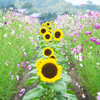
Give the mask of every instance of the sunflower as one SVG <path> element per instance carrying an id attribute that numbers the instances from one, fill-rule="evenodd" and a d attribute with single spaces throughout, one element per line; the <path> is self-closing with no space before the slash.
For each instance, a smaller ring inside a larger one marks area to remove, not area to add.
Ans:
<path id="1" fill-rule="evenodd" d="M 55 55 L 50 55 L 49 59 L 50 58 L 57 59 Z"/>
<path id="2" fill-rule="evenodd" d="M 53 23 L 53 20 L 51 20 L 51 23 Z"/>
<path id="3" fill-rule="evenodd" d="M 62 30 L 58 29 L 57 28 L 54 32 L 54 40 L 57 40 L 58 41 L 62 39 L 63 35 L 63 34 Z"/>
<path id="4" fill-rule="evenodd" d="M 44 56 L 51 56 L 49 55 L 54 54 L 53 48 L 52 50 L 50 47 L 45 47 L 47 48 L 44 48 L 43 52 L 42 52 Z"/>
<path id="5" fill-rule="evenodd" d="M 44 40 L 49 41 L 52 39 L 52 34 L 49 32 L 48 32 L 43 35 L 44 39 Z"/>
<path id="6" fill-rule="evenodd" d="M 48 26 L 48 31 L 52 32 L 53 30 L 52 31 L 52 26 L 50 26 L 49 28 Z"/>
<path id="7" fill-rule="evenodd" d="M 42 27 L 45 26 L 45 23 L 42 23 L 41 27 L 42 25 Z"/>
<path id="8" fill-rule="evenodd" d="M 42 60 L 43 61 L 45 60 L 42 58 L 38 60 L 37 59 L 36 66 L 37 70 L 38 69 L 40 64 L 41 64 Z"/>
<path id="9" fill-rule="evenodd" d="M 43 28 L 45 27 L 42 28 L 39 30 L 40 34 L 45 34 L 47 32 L 47 28 Z"/>
<path id="10" fill-rule="evenodd" d="M 46 22 L 46 24 L 48 27 L 52 25 L 51 24 L 50 22 Z"/>
<path id="11" fill-rule="evenodd" d="M 57 65 L 56 62 L 58 62 L 54 59 L 50 58 L 48 59 L 47 59 L 44 61 L 42 61 L 39 67 L 39 69 L 37 73 L 40 77 L 40 80 L 48 83 L 52 82 L 53 83 L 58 80 L 61 79 L 60 76 L 62 73 L 61 72 L 62 70 L 61 65 Z"/>

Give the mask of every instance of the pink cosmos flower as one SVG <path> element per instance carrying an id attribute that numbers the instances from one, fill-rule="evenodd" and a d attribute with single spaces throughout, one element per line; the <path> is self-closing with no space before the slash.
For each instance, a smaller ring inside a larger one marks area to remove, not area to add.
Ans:
<path id="1" fill-rule="evenodd" d="M 76 42 L 78 40 L 75 38 L 74 37 L 73 42 Z"/>
<path id="2" fill-rule="evenodd" d="M 99 54 L 99 50 L 97 50 L 97 57 Z"/>
<path id="3" fill-rule="evenodd" d="M 88 43 L 88 40 L 85 41 Z"/>
<path id="4" fill-rule="evenodd" d="M 11 70 L 9 74 L 11 75 Z"/>
<path id="5" fill-rule="evenodd" d="M 30 63 L 28 62 L 30 61 L 26 61 L 26 64 Z"/>
<path id="6" fill-rule="evenodd" d="M 7 25 L 7 23 L 8 22 L 4 21 L 4 24 Z"/>
<path id="7" fill-rule="evenodd" d="M 10 10 L 13 10 L 13 7 L 10 7 Z"/>
<path id="8" fill-rule="evenodd" d="M 83 47 L 81 50 L 81 54 L 83 51 Z"/>
<path id="9" fill-rule="evenodd" d="M 24 53 L 24 57 L 28 56 L 27 55 L 25 51 Z"/>
<path id="10" fill-rule="evenodd" d="M 12 75 L 11 78 L 12 81 L 14 75 Z"/>
<path id="11" fill-rule="evenodd" d="M 29 64 L 27 68 L 30 70 L 32 69 L 32 68 Z"/>
<path id="12" fill-rule="evenodd" d="M 71 43 L 69 43 L 69 46 L 71 46 Z"/>
<path id="13" fill-rule="evenodd" d="M 99 13 L 100 12 L 94 12 L 93 17 L 96 18 L 98 17 Z"/>
<path id="14" fill-rule="evenodd" d="M 85 45 L 83 44 L 80 46 L 83 47 Z"/>
<path id="15" fill-rule="evenodd" d="M 86 4 L 82 4 L 83 8 L 85 5 Z"/>
<path id="16" fill-rule="evenodd" d="M 90 10 L 88 13 L 89 17 L 91 15 L 92 17 L 92 12 Z"/>
<path id="17" fill-rule="evenodd" d="M 19 80 L 19 76 L 17 74 L 16 76 L 17 80 Z"/>
<path id="18" fill-rule="evenodd" d="M 24 88 L 20 91 L 19 96 L 20 98 L 25 92 L 25 88 Z"/>
<path id="19" fill-rule="evenodd" d="M 19 64 L 17 64 L 17 65 L 19 69 Z"/>
<path id="20" fill-rule="evenodd" d="M 25 62 L 23 62 L 21 63 L 22 67 L 24 67 L 26 71 L 26 66 Z"/>
<path id="21" fill-rule="evenodd" d="M 99 29 L 100 27 L 100 25 L 95 24 L 95 29 Z"/>
<path id="22" fill-rule="evenodd" d="M 82 60 L 86 57 L 82 56 Z"/>
<path id="23" fill-rule="evenodd" d="M 23 49 L 23 53 L 25 50 L 26 49 Z"/>
<path id="24" fill-rule="evenodd" d="M 86 35 L 90 35 L 91 33 L 91 31 L 86 31 L 85 33 Z"/>
<path id="25" fill-rule="evenodd" d="M 77 59 L 76 66 L 79 62 L 79 60 Z"/>
<path id="26" fill-rule="evenodd" d="M 100 92 L 98 92 L 96 98 L 98 99 L 96 100 L 100 100 Z"/>

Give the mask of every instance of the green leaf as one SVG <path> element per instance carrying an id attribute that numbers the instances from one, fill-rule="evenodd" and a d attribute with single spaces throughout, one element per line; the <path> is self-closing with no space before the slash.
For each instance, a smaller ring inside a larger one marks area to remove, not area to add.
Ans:
<path id="1" fill-rule="evenodd" d="M 26 86 L 29 86 L 34 83 L 37 82 L 39 77 L 38 76 L 34 76 L 30 78 L 29 78 L 26 84 L 28 85 Z"/>
<path id="2" fill-rule="evenodd" d="M 31 90 L 25 94 L 22 100 L 29 100 L 39 97 L 43 96 L 45 93 L 46 89 L 45 89 L 41 86 L 39 86 Z"/>
<path id="3" fill-rule="evenodd" d="M 61 76 L 62 80 L 68 83 L 72 80 L 71 79 L 69 75 L 67 74 L 61 74 Z"/>
<path id="4" fill-rule="evenodd" d="M 67 93 L 74 95 L 76 94 L 72 91 L 68 89 L 67 88 Z"/>
<path id="5" fill-rule="evenodd" d="M 30 64 L 30 66 L 35 67 L 37 65 L 35 64 Z"/>
<path id="6" fill-rule="evenodd" d="M 61 79 L 59 80 L 54 83 L 49 83 L 48 87 L 57 92 L 61 91 L 62 92 L 66 92 L 66 83 L 62 80 Z"/>
<path id="7" fill-rule="evenodd" d="M 66 93 L 61 93 L 61 96 L 68 98 L 68 100 L 78 100 L 75 95 L 70 94 Z"/>
<path id="8" fill-rule="evenodd" d="M 52 99 L 55 100 L 59 100 L 56 98 Z"/>
<path id="9" fill-rule="evenodd" d="M 73 88 L 73 85 L 72 87 L 69 83 L 67 86 L 69 88 Z"/>
<path id="10" fill-rule="evenodd" d="M 38 52 L 36 51 L 31 54 L 36 54 Z"/>
<path id="11" fill-rule="evenodd" d="M 66 98 L 60 95 L 56 95 L 55 97 L 57 97 L 52 100 L 68 100 Z"/>
<path id="12" fill-rule="evenodd" d="M 33 73 L 37 73 L 37 69 L 35 68 L 29 72 L 28 75 Z"/>
<path id="13" fill-rule="evenodd" d="M 47 89 L 47 86 L 45 82 L 40 82 L 40 84 L 43 88 Z"/>
<path id="14" fill-rule="evenodd" d="M 67 64 L 68 63 L 62 60 L 58 60 L 57 62 L 58 64 L 62 64 L 63 67 L 67 69 L 69 68 L 69 65 Z M 62 59 L 62 58 L 61 57 L 61 59 Z"/>

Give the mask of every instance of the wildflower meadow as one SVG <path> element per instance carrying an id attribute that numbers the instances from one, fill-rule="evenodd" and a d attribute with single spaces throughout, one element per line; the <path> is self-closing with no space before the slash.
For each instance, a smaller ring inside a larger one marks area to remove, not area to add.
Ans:
<path id="1" fill-rule="evenodd" d="M 78 75 L 77 77 L 83 81 L 75 84 L 80 84 L 79 88 L 83 88 L 85 90 L 96 100 L 100 100 L 100 37 L 99 33 L 100 25 L 99 21 L 100 21 L 100 12 L 88 11 L 84 13 L 78 11 L 76 15 L 70 14 L 59 16 L 53 21 L 48 22 L 40 24 L 39 20 L 30 16 L 28 16 L 18 12 L 10 10 L 5 13 L 0 14 L 0 100 L 13 100 L 14 94 L 18 94 L 19 98 L 23 96 L 22 100 L 78 100 L 77 95 L 76 97 L 75 93 L 70 89 L 74 87 L 70 85 L 71 80 L 72 80 L 67 71 L 70 67 L 71 63 L 75 65 Z M 18 85 L 22 79 L 26 74 L 30 76 L 24 84 L 27 87 L 33 84 L 37 84 L 36 88 L 30 89 L 27 93 L 25 88 L 18 89 Z M 87 95 L 83 95 L 84 100 Z M 33 60 L 34 56 L 36 58 Z M 28 70 L 28 73 L 25 72 Z"/>

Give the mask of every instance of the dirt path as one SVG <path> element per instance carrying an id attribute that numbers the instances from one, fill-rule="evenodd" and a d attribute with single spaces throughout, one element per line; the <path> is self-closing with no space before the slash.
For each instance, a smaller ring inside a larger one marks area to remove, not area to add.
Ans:
<path id="1" fill-rule="evenodd" d="M 74 91 L 75 95 L 77 96 L 78 100 L 95 100 L 89 93 L 88 91 L 84 90 L 84 85 L 81 86 L 81 88 L 79 84 L 83 82 L 82 81 L 79 77 L 77 70 L 77 69 L 73 63 L 72 64 L 71 62 L 70 67 L 67 71 L 70 77 L 71 77 L 71 81 L 70 84 L 75 88 L 73 88 L 70 90 Z M 77 82 L 78 84 L 79 85 L 76 84 Z M 85 97 L 84 98 L 84 96 L 85 96 Z"/>

